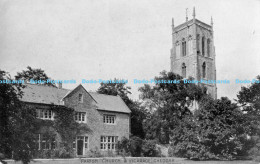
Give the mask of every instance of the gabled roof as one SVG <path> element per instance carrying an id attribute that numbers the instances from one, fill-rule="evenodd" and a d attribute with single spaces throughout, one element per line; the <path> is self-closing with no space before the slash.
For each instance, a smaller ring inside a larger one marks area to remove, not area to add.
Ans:
<path id="1" fill-rule="evenodd" d="M 96 92 L 87 92 L 83 86 L 81 85 L 77 86 L 75 89 L 71 90 L 65 89 L 61 89 L 49 86 L 41 85 L 29 84 L 25 84 L 26 87 L 22 90 L 24 94 L 21 100 L 22 101 L 32 103 L 48 104 L 61 105 L 61 102 L 63 98 L 69 96 L 67 95 L 74 94 L 71 92 L 80 86 L 82 86 L 87 93 L 96 101 L 98 109 L 101 110 L 113 112 L 131 113 L 130 109 L 127 106 L 121 98 L 122 97 L 109 95 L 94 93 Z"/>
<path id="2" fill-rule="evenodd" d="M 97 102 L 98 109 L 106 111 L 111 111 L 127 113 L 131 113 L 131 111 L 127 106 L 123 100 L 118 96 L 107 95 L 103 94 L 99 94 L 95 92 L 89 92 L 90 94 Z"/>
<path id="3" fill-rule="evenodd" d="M 67 92 L 68 94 L 69 90 L 67 89 L 59 89 L 54 87 L 42 85 L 29 84 L 25 84 L 26 87 L 21 91 L 23 91 L 23 95 L 21 101 L 33 103 L 50 104 L 59 105 L 61 104 L 60 101 Z"/>

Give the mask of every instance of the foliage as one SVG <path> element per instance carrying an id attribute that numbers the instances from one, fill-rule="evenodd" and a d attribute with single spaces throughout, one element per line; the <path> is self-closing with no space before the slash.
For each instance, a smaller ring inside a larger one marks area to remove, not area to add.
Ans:
<path id="1" fill-rule="evenodd" d="M 145 132 L 143 128 L 143 120 L 146 118 L 147 112 L 141 105 L 139 102 L 131 100 L 128 96 L 128 95 L 132 93 L 130 91 L 131 87 L 127 86 L 126 87 L 126 83 L 101 83 L 101 85 L 98 89 L 97 92 L 101 94 L 105 94 L 109 95 L 120 96 L 129 108 L 131 111 L 131 134 L 139 137 L 144 138 L 145 134 Z M 114 81 L 118 80 L 119 79 L 114 79 Z"/>
<path id="2" fill-rule="evenodd" d="M 121 155 L 126 156 L 140 157 L 141 156 L 142 144 L 142 139 L 136 136 L 131 136 L 130 139 L 124 138 L 120 141 L 119 140 L 118 147 L 119 151 Z"/>
<path id="3" fill-rule="evenodd" d="M 56 131 L 61 137 L 62 141 L 61 145 L 61 149 L 63 149 L 63 154 L 66 154 L 66 151 L 68 155 L 65 155 L 65 157 L 73 157 L 74 152 L 73 151 L 72 145 L 74 140 L 77 135 L 83 132 L 88 132 L 90 131 L 87 125 L 78 123 L 74 120 L 74 109 L 63 106 L 52 106 L 51 109 L 52 110 L 56 113 L 55 118 L 53 122 L 53 126 Z"/>
<path id="4" fill-rule="evenodd" d="M 243 152 L 240 152 L 244 155 L 249 155 L 258 160 L 260 159 L 260 138 L 259 140 L 260 134 L 260 85 L 259 80 L 260 82 L 260 76 L 257 76 L 256 79 L 257 82 L 247 87 L 243 86 L 237 96 L 238 98 L 237 102 L 241 105 L 243 111 L 244 119 L 242 123 L 245 128 L 245 134 L 250 137 L 250 138 L 244 141 Z"/>
<path id="5" fill-rule="evenodd" d="M 143 140 L 142 151 L 143 156 L 148 157 L 155 157 L 160 155 L 158 154 L 159 152 L 157 149 L 156 145 L 157 141 L 155 140 Z"/>
<path id="6" fill-rule="evenodd" d="M 169 144 L 169 136 L 171 131 L 177 126 L 179 121 L 186 115 L 190 114 L 189 106 L 195 101 L 199 101 L 205 94 L 205 88 L 202 88 L 194 84 L 185 84 L 181 76 L 175 74 L 171 72 L 162 71 L 158 77 L 155 77 L 155 80 L 159 82 L 153 86 L 146 84 L 138 90 L 141 92 L 141 98 L 144 102 L 146 107 L 150 112 L 149 116 L 144 121 L 144 128 L 146 132 L 146 139 L 155 139 L 164 144 Z M 173 83 L 165 83 L 162 81 L 170 81 Z"/>
<path id="7" fill-rule="evenodd" d="M 51 110 L 55 111 L 55 121 L 36 119 L 36 113 L 35 108 L 20 101 L 19 100 L 23 95 L 22 91 L 23 85 L 19 84 L 11 84 L 1 83 L 0 86 L 0 132 L 0 153 L 4 154 L 6 158 L 12 158 L 16 160 L 20 160 L 24 163 L 29 163 L 32 158 L 35 157 L 35 152 L 38 152 L 37 147 L 34 141 L 35 139 L 35 135 L 39 134 L 40 129 L 45 129 L 44 135 L 47 136 L 47 140 L 48 140 L 58 133 L 61 136 L 62 142 L 58 144 L 61 146 L 55 150 L 46 150 L 39 152 L 39 156 L 48 158 L 57 157 L 66 158 L 71 157 L 74 153 L 72 147 L 72 143 L 75 136 L 83 131 L 85 132 L 90 129 L 85 125 L 75 122 L 74 117 L 74 110 L 63 106 L 50 106 Z M 34 77 L 42 79 L 46 79 L 48 78 L 45 73 L 41 70 L 35 70 L 28 67 L 29 71 L 24 71 L 15 78 L 23 78 L 24 74 L 26 78 L 31 78 L 33 72 L 37 74 Z M 10 76 L 4 71 L 0 71 L 0 81 L 8 80 L 12 80 Z"/>
<path id="8" fill-rule="evenodd" d="M 131 94 L 130 89 L 132 88 L 128 86 L 126 86 L 126 83 L 101 83 L 101 85 L 98 89 L 97 92 L 101 94 L 105 94 L 109 95 L 120 96 L 127 105 L 132 103 L 128 96 L 128 94 Z M 120 80 L 115 78 L 114 81 Z"/>
<path id="9" fill-rule="evenodd" d="M 102 155 L 99 149 L 98 148 L 98 147 L 93 148 L 95 149 L 90 149 L 90 153 L 89 153 L 88 157 L 95 158 L 103 157 L 102 156 Z"/>
<path id="10" fill-rule="evenodd" d="M 200 103 L 200 108 L 193 115 L 189 115 L 185 117 L 182 122 L 180 122 L 179 126 L 172 131 L 171 138 L 172 142 L 171 146 L 172 150 L 170 155 L 175 155 L 189 158 L 194 159 L 206 160 L 211 159 L 228 160 L 233 159 L 237 156 L 238 151 L 242 149 L 242 144 L 240 139 L 243 134 L 243 128 L 240 123 L 240 119 L 242 116 L 242 112 L 238 109 L 237 105 L 232 103 L 228 98 L 222 98 L 219 100 L 214 100 L 206 96 Z"/>
<path id="11" fill-rule="evenodd" d="M 35 149 L 35 145 L 33 141 L 33 135 L 36 129 L 35 123 L 36 119 L 35 111 L 21 102 L 20 103 L 19 99 L 22 95 L 21 89 L 22 85 L 3 83 L 0 86 L 0 128 L 1 133 L 0 134 L 0 151 L 4 154 L 7 159 L 12 157 L 16 160 L 22 160 L 23 163 L 28 163 L 32 157 L 32 153 Z M 0 80 L 11 80 L 10 76 L 7 75 L 5 71 L 0 71 Z"/>
<path id="12" fill-rule="evenodd" d="M 47 82 L 45 81 L 50 80 L 51 80 L 44 71 L 45 70 L 39 69 L 34 69 L 29 66 L 27 66 L 27 70 L 23 70 L 22 72 L 18 72 L 16 76 L 15 77 L 16 80 L 23 80 L 29 82 L 31 79 L 35 81 L 39 81 L 39 80 Z M 46 85 L 56 87 L 55 84 L 51 83 L 43 83 L 43 85 Z"/>
<path id="13" fill-rule="evenodd" d="M 123 156 L 127 156 L 140 157 L 142 156 L 147 157 L 152 157 L 161 156 L 161 154 L 159 150 L 158 152 L 156 145 L 157 141 L 153 140 L 143 140 L 140 138 L 136 136 L 131 136 L 130 139 L 124 138 L 120 141 L 119 140 L 118 146 L 119 154 Z"/>

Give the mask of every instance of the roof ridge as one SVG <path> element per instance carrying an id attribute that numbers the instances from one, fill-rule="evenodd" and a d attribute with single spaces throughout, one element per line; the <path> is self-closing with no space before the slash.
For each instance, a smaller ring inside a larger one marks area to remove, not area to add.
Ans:
<path id="1" fill-rule="evenodd" d="M 24 83 L 24 85 L 29 85 L 42 87 L 46 87 L 55 89 L 59 90 L 63 90 L 70 91 L 70 89 L 62 88 L 55 87 L 41 84 L 34 84 L 28 83 Z"/>
<path id="2" fill-rule="evenodd" d="M 91 93 L 107 96 L 117 97 L 121 97 L 118 95 L 110 95 L 102 93 L 94 92 L 88 92 Z"/>

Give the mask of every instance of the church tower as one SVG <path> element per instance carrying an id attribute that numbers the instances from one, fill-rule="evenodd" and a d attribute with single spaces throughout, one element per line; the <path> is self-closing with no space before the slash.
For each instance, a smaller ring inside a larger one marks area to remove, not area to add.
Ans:
<path id="1" fill-rule="evenodd" d="M 211 24 L 209 25 L 196 19 L 195 16 L 195 8 L 193 8 L 193 19 L 189 20 L 186 14 L 186 22 L 175 27 L 174 24 L 174 19 L 172 19 L 172 41 L 171 58 L 170 56 L 171 62 L 171 71 L 180 75 L 184 78 L 192 77 L 196 80 L 216 80 L 215 50 L 214 44 L 213 21 L 211 17 Z M 205 84 L 200 83 L 199 85 L 206 85 L 208 94 L 212 96 L 215 100 L 217 97 L 217 89 L 216 84 Z"/>

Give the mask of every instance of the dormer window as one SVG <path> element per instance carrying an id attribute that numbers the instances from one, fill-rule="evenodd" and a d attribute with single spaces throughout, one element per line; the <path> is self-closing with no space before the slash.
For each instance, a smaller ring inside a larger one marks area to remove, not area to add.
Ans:
<path id="1" fill-rule="evenodd" d="M 79 103 L 83 103 L 83 94 L 79 94 L 79 98 L 78 99 Z"/>

